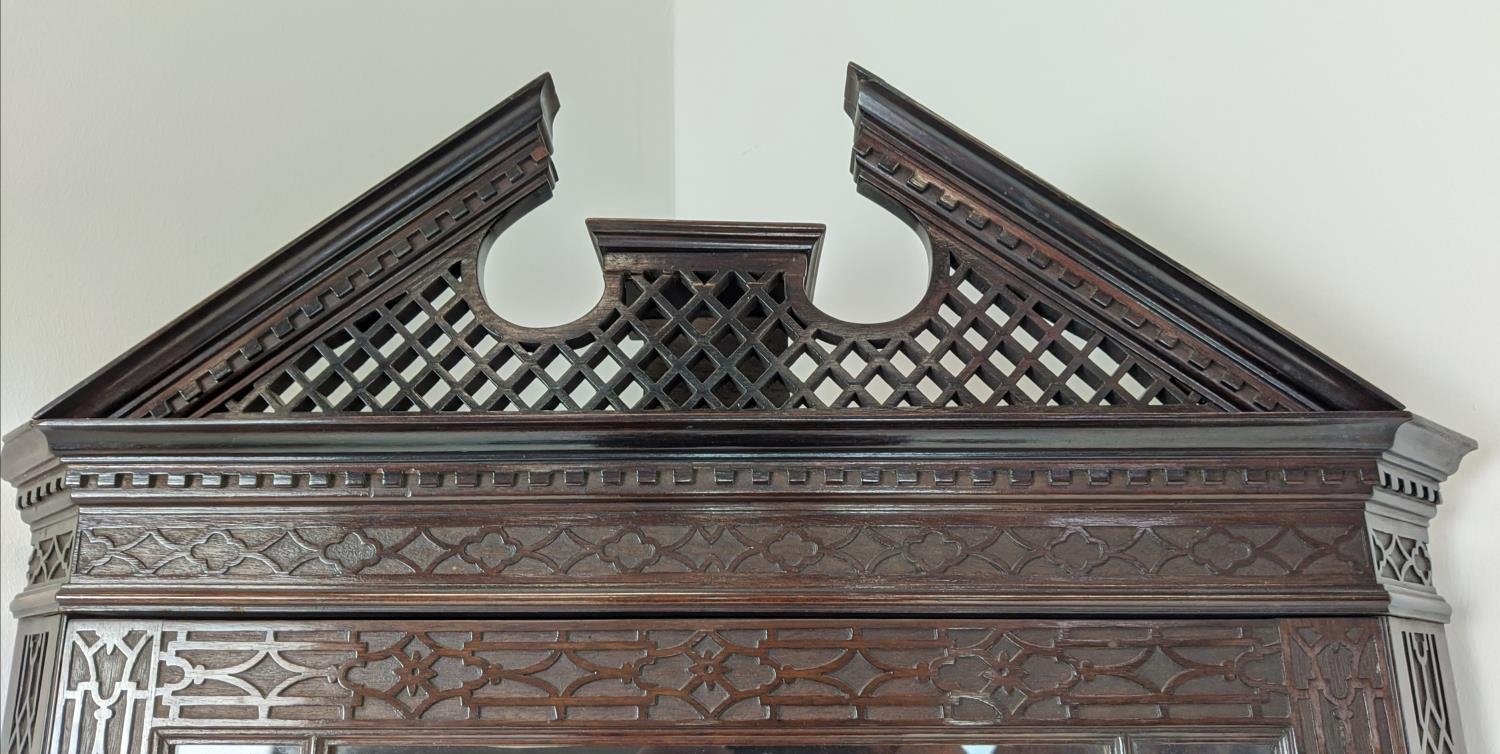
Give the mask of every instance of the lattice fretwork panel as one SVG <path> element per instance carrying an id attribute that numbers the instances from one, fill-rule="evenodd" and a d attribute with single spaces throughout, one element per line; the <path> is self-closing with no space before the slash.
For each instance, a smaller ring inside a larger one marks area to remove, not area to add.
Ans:
<path id="1" fill-rule="evenodd" d="M 839 408 L 1099 406 L 1181 406 L 1222 409 L 1166 367 L 1154 363 L 1097 324 L 1081 318 L 987 262 L 941 250 L 949 263 L 925 304 L 933 312 L 874 336 L 847 334 L 863 329 L 829 320 L 791 292 L 789 274 L 774 270 L 675 269 L 619 272 L 617 301 L 591 324 L 564 336 L 526 340 L 486 324 L 461 277 L 471 266 L 453 261 L 428 283 L 382 301 L 225 402 L 219 410 L 235 413 L 466 411 L 753 410 Z"/>
<path id="2" fill-rule="evenodd" d="M 1409 703 L 1416 717 L 1408 723 L 1414 727 L 1408 731 L 1408 739 L 1414 754 L 1451 754 L 1459 750 L 1454 734 L 1454 717 L 1450 712 L 1450 703 L 1447 697 L 1447 687 L 1444 681 L 1443 656 L 1437 635 L 1418 631 L 1401 631 L 1399 634 L 1403 656 L 1397 658 L 1398 663 L 1403 662 L 1409 691 Z"/>

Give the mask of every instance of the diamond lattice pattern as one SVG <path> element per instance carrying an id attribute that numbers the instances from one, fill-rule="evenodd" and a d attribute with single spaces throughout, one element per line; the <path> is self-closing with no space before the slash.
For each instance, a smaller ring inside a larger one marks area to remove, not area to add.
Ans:
<path id="1" fill-rule="evenodd" d="M 820 315 L 809 317 L 794 306 L 784 273 L 713 270 L 622 272 L 620 302 L 590 327 L 567 337 L 532 340 L 506 338 L 484 323 L 459 283 L 465 266 L 453 262 L 427 283 L 377 304 L 225 403 L 219 410 L 235 413 L 686 410 L 913 407 L 1162 406 L 1217 408 L 1168 370 L 1151 363 L 1105 331 L 1050 302 L 1036 290 L 992 268 L 951 254 L 934 315 L 874 338 L 842 335 Z"/>

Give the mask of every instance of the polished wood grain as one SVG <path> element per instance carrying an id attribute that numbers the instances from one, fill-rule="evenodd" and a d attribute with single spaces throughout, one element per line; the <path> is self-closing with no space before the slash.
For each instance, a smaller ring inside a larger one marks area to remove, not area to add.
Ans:
<path id="1" fill-rule="evenodd" d="M 1395 400 L 856 66 L 845 98 L 855 129 L 851 166 L 858 189 L 904 220 L 931 250 L 928 293 L 910 314 L 886 324 L 843 323 L 813 305 L 821 225 L 592 219 L 606 292 L 588 316 L 560 328 L 521 328 L 493 313 L 477 283 L 491 241 L 553 191 L 553 84 L 543 76 L 53 403 L 7 437 L 0 459 L 32 538 L 4 739 L 6 752 L 168 752 L 200 743 L 262 744 L 313 754 L 479 747 L 608 746 L 621 750 L 953 753 L 960 744 L 1011 752 L 1143 754 L 1450 753 L 1464 750 L 1442 625 L 1452 612 L 1435 587 L 1427 525 L 1471 440 L 1405 411 Z"/>

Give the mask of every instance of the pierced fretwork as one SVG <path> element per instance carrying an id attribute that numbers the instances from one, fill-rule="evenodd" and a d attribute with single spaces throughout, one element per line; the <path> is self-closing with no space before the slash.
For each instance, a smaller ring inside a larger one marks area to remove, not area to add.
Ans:
<path id="1" fill-rule="evenodd" d="M 221 409 L 233 413 L 518 411 L 522 412 L 638 410 L 1090 406 L 1184 406 L 1210 410 L 1222 408 L 1166 367 L 1154 363 L 1117 336 L 986 261 L 953 251 L 940 251 L 948 260 L 924 304 L 931 315 L 906 319 L 882 333 L 855 335 L 805 305 L 806 298 L 792 294 L 793 276 L 775 269 L 654 269 L 618 271 L 618 301 L 590 324 L 568 334 L 534 339 L 511 337 L 489 324 L 482 304 L 473 300 L 463 278 L 472 265 L 457 261 L 443 267 L 431 280 L 378 303 L 304 349 L 296 359 L 266 375 Z"/>

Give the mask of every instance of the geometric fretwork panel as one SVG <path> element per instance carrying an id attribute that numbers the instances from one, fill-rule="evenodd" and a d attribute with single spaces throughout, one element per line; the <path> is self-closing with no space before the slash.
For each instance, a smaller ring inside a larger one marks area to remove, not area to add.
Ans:
<path id="1" fill-rule="evenodd" d="M 1282 620 L 1283 648 L 1288 660 L 1287 683 L 1296 717 L 1300 720 L 1301 750 L 1312 752 L 1398 752 L 1400 725 L 1384 637 L 1376 619 L 1334 619 L 1312 618 Z"/>
<path id="2" fill-rule="evenodd" d="M 49 681 L 46 677 L 48 644 L 54 637 L 47 632 L 27 633 L 18 639 L 15 660 L 18 667 L 16 686 L 9 693 L 16 695 L 6 720 L 5 747 L 6 754 L 25 754 L 40 748 L 42 742 L 38 739 L 37 718 L 45 716 L 43 687 Z"/>
<path id="3" fill-rule="evenodd" d="M 1398 621 L 1391 621 L 1398 681 L 1403 686 L 1409 754 L 1453 754 L 1460 751 L 1461 736 L 1458 730 L 1456 710 L 1449 696 L 1450 682 L 1445 676 L 1446 651 L 1443 646 L 1441 627 L 1416 621 Z"/>
<path id="4" fill-rule="evenodd" d="M 617 303 L 586 327 L 549 339 L 510 339 L 481 320 L 461 278 L 473 265 L 454 261 L 427 282 L 375 304 L 225 402 L 214 413 L 545 411 L 1068 406 L 1178 406 L 1223 410 L 1172 371 L 985 260 L 935 249 L 948 260 L 930 303 L 934 313 L 874 335 L 852 336 L 818 313 L 802 311 L 783 271 L 680 270 L 619 272 Z"/>
<path id="5" fill-rule="evenodd" d="M 213 523 L 160 525 L 83 525 L 77 575 L 84 579 L 202 579 L 247 582 L 288 579 L 309 583 L 360 579 L 366 583 L 423 580 L 456 583 L 510 583 L 539 579 L 560 583 L 671 574 L 703 574 L 723 586 L 782 575 L 808 578 L 940 582 L 959 578 L 985 584 L 1121 579 L 1140 583 L 1182 581 L 1226 583 L 1275 578 L 1293 581 L 1352 580 L 1370 572 L 1359 527 L 1335 524 L 1287 526 L 1211 526 L 1198 521 L 1154 526 L 1001 525 L 990 522 L 944 522 L 912 512 L 901 522 L 829 520 L 813 523 L 789 522 L 761 512 L 751 522 L 724 516 L 681 514 L 667 522 L 641 522 L 637 512 L 592 515 L 588 522 L 558 522 L 554 517 L 511 514 L 504 525 L 474 525 L 455 520 L 419 522 L 386 513 L 380 525 L 352 525 L 338 520 L 304 526 L 263 516 L 252 522 L 218 519 Z"/>
<path id="6" fill-rule="evenodd" d="M 152 690 L 155 632 L 149 627 L 110 622 L 71 628 L 67 635 L 60 709 L 56 729 L 62 738 L 52 750 L 64 752 L 141 752 L 140 743 L 146 735 Z"/>
<path id="7" fill-rule="evenodd" d="M 1411 537 L 1372 528 L 1370 532 L 1374 558 L 1379 576 L 1383 579 L 1415 586 L 1431 588 L 1433 583 L 1427 542 Z"/>
<path id="8" fill-rule="evenodd" d="M 1270 621 L 1157 623 L 971 621 L 918 625 L 896 621 L 765 623 L 739 620 L 710 625 L 671 621 L 540 623 L 424 622 L 335 625 L 268 623 L 251 627 L 169 623 L 161 633 L 157 721 L 252 724 L 279 721 L 354 724 L 420 720 L 435 724 L 507 727 L 567 727 L 629 722 L 645 725 L 752 726 L 774 722 L 1069 726 L 1109 720 L 1126 710 L 1143 720 L 1195 724 L 1284 724 L 1289 710 L 1276 624 Z"/>
<path id="9" fill-rule="evenodd" d="M 1402 636 L 1402 648 L 1405 652 L 1406 670 L 1411 676 L 1411 683 L 1418 692 L 1415 703 L 1420 711 L 1417 734 L 1421 754 L 1448 754 L 1456 749 L 1449 723 L 1448 702 L 1444 695 L 1442 673 L 1438 660 L 1434 640 L 1431 635 L 1409 633 Z"/>

